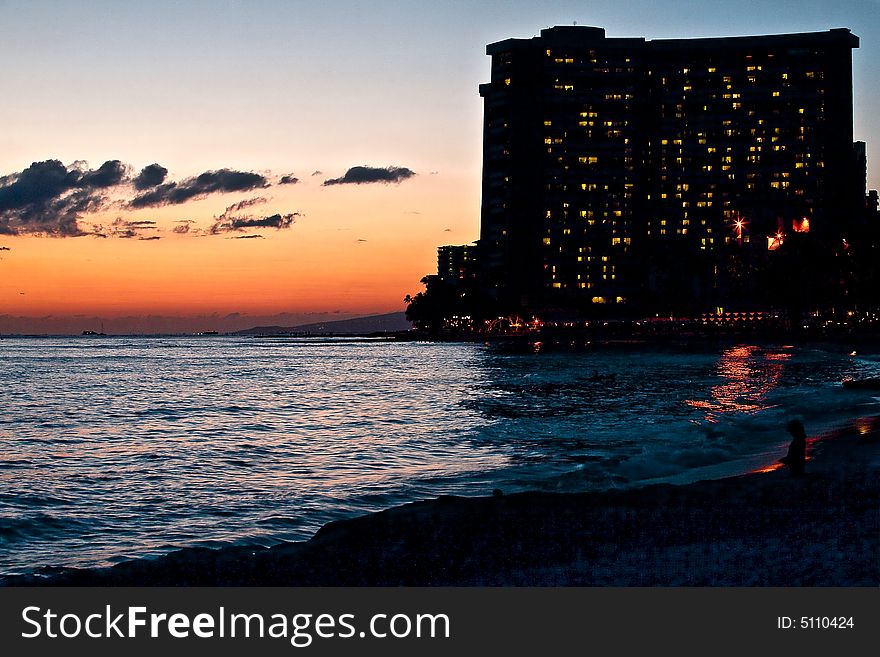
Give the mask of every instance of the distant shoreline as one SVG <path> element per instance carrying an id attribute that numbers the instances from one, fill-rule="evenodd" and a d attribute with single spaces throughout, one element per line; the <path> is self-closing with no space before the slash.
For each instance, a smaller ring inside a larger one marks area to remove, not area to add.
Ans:
<path id="1" fill-rule="evenodd" d="M 6 577 L 4 585 L 101 586 L 239 586 L 262 585 L 321 586 L 577 585 L 598 586 L 880 586 L 880 560 L 877 555 L 880 532 L 880 418 L 864 418 L 815 442 L 805 477 L 793 477 L 783 469 L 682 485 L 658 484 L 628 490 L 582 493 L 521 493 L 478 498 L 445 497 L 407 504 L 356 518 L 328 523 L 309 540 L 268 547 L 187 548 L 158 558 L 145 558 L 97 569 L 54 569 L 40 575 Z"/>

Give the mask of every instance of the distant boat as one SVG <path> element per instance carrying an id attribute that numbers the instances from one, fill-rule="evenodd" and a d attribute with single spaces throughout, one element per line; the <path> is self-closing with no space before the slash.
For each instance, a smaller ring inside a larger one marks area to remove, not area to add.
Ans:
<path id="1" fill-rule="evenodd" d="M 842 386 L 847 389 L 860 390 L 880 390 L 880 378 L 868 378 L 864 379 L 850 380 L 843 381 Z"/>
<path id="2" fill-rule="evenodd" d="M 104 331 L 104 324 L 101 320 L 101 328 L 100 333 L 92 330 L 85 330 L 82 332 L 82 336 L 106 336 L 106 333 Z"/>

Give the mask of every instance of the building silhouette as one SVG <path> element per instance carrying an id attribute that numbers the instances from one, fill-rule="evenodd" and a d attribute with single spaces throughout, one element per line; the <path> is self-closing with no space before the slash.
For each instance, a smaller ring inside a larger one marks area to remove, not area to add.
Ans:
<path id="1" fill-rule="evenodd" d="M 484 106 L 482 207 L 479 252 L 481 293 L 504 309 L 517 311 L 565 308 L 588 314 L 643 313 L 649 311 L 699 312 L 724 306 L 744 309 L 803 303 L 840 294 L 835 264 L 850 225 L 865 209 L 864 146 L 853 145 L 852 52 L 860 40 L 845 29 L 788 35 L 648 41 L 642 38 L 608 38 L 600 27 L 551 27 L 532 39 L 509 39 L 486 46 L 492 59 L 491 82 L 479 86 Z M 462 247 L 440 247 L 440 265 L 454 275 Z"/>
<path id="2" fill-rule="evenodd" d="M 438 247 L 438 279 L 445 284 L 456 286 L 473 285 L 478 276 L 478 248 L 476 244 L 466 245 L 447 245 Z"/>

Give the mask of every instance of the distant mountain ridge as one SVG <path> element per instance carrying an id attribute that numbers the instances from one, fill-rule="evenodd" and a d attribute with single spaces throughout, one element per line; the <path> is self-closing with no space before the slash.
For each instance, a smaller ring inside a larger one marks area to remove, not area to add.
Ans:
<path id="1" fill-rule="evenodd" d="M 406 331 L 412 327 L 411 323 L 407 321 L 404 312 L 394 312 L 383 314 L 348 319 L 305 324 L 291 327 L 273 326 L 259 326 L 235 332 L 236 335 L 267 335 L 290 334 L 332 335 L 365 335 L 375 333 Z"/>

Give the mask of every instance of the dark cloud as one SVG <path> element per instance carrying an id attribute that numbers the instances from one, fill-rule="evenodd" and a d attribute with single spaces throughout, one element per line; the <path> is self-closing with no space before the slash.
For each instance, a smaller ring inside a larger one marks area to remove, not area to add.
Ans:
<path id="1" fill-rule="evenodd" d="M 290 228 L 301 214 L 297 212 L 285 214 L 278 213 L 268 216 L 238 215 L 236 213 L 246 208 L 266 201 L 262 196 L 240 202 L 227 207 L 223 214 L 215 218 L 214 224 L 207 230 L 207 234 L 215 234 L 242 231 L 253 228 L 274 228 L 278 230 Z"/>
<path id="2" fill-rule="evenodd" d="M 0 234 L 39 234 L 55 236 L 74 236 L 86 234 L 78 224 L 79 216 L 104 208 L 107 198 L 99 191 L 119 184 L 125 180 L 127 168 L 118 160 L 107 161 L 97 169 L 90 171 L 82 161 L 66 166 L 58 160 L 48 160 L 33 163 L 23 171 L 0 177 Z"/>
<path id="3" fill-rule="evenodd" d="M 142 236 L 138 238 L 141 241 L 152 241 L 159 240 L 162 238 L 159 236 L 154 236 L 156 235 L 152 236 Z"/>
<path id="4" fill-rule="evenodd" d="M 143 168 L 137 176 L 133 180 L 134 187 L 138 190 L 146 190 L 158 186 L 164 182 L 168 172 L 167 168 L 162 166 L 157 163 L 153 163 Z"/>
<path id="5" fill-rule="evenodd" d="M 230 230 L 240 230 L 258 227 L 263 227 L 281 229 L 289 228 L 294 222 L 300 213 L 284 214 L 276 214 L 265 217 L 253 217 L 231 218 L 229 222 Z"/>
<path id="6" fill-rule="evenodd" d="M 87 171 L 83 173 L 80 182 L 80 187 L 97 189 L 111 187 L 118 185 L 125 180 L 127 173 L 127 167 L 120 160 L 112 160 L 104 163 L 97 169 L 93 171 Z"/>
<path id="7" fill-rule="evenodd" d="M 21 172 L 4 177 L 3 185 L 0 189 L 0 211 L 16 210 L 48 202 L 75 188 L 81 177 L 80 171 L 76 169 L 69 169 L 57 160 L 48 160 L 41 162 L 35 162 Z"/>
<path id="8" fill-rule="evenodd" d="M 192 199 L 201 198 L 210 194 L 239 191 L 245 191 L 268 186 L 268 179 L 261 174 L 224 169 L 213 171 L 208 171 L 196 177 L 188 178 L 178 183 L 173 182 L 161 184 L 150 191 L 136 197 L 128 204 L 133 208 L 151 207 L 180 204 Z"/>
<path id="9" fill-rule="evenodd" d="M 262 235 L 258 234 L 252 234 L 250 235 L 235 236 L 227 239 L 264 239 Z"/>
<path id="10" fill-rule="evenodd" d="M 349 169 L 342 178 L 329 179 L 324 181 L 323 186 L 343 184 L 359 184 L 381 183 L 385 184 L 398 183 L 411 177 L 416 175 L 413 171 L 405 167 L 399 167 L 391 166 L 382 168 L 380 167 L 356 166 Z"/>
<path id="11" fill-rule="evenodd" d="M 224 213 L 226 215 L 236 212 L 239 212 L 249 207 L 267 202 L 266 197 L 255 197 L 250 199 L 246 199 L 227 207 Z"/>
<path id="12" fill-rule="evenodd" d="M 315 170 L 311 175 L 312 176 L 318 176 L 323 175 L 323 171 L 319 170 Z"/>
<path id="13" fill-rule="evenodd" d="M 361 243 L 367 242 L 368 240 L 360 238 L 356 240 L 356 242 Z"/>
<path id="14" fill-rule="evenodd" d="M 187 234 L 191 232 L 192 226 L 195 222 L 194 220 L 190 220 L 180 220 L 176 221 L 177 225 L 172 228 L 172 232 L 178 234 Z"/>
<path id="15" fill-rule="evenodd" d="M 0 246 L 0 251 L 11 251 L 11 248 L 9 247 L 4 246 Z"/>
<path id="16" fill-rule="evenodd" d="M 299 182 L 299 179 L 292 174 L 288 174 L 281 177 L 278 184 L 282 185 L 291 184 L 295 184 Z"/>
<path id="17" fill-rule="evenodd" d="M 144 239 L 148 239 L 142 235 L 142 231 L 151 231 L 156 229 L 156 222 L 149 220 L 137 220 L 131 221 L 118 217 L 106 229 L 102 226 L 95 226 L 92 233 L 103 237 L 113 237 L 125 239 L 135 238 Z"/>
<path id="18" fill-rule="evenodd" d="M 445 228 L 443 232 L 452 232 L 452 229 L 450 228 Z"/>

